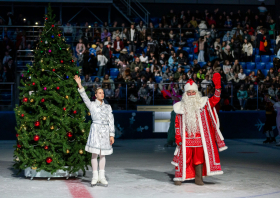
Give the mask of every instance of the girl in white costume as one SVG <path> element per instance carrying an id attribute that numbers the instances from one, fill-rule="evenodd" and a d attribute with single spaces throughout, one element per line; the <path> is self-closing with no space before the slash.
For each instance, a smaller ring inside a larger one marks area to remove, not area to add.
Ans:
<path id="1" fill-rule="evenodd" d="M 86 93 L 84 88 L 81 84 L 81 79 L 76 74 L 74 78 L 78 85 L 78 91 L 90 112 L 92 120 L 90 131 L 85 149 L 88 152 L 92 153 L 92 157 L 91 161 L 93 170 L 93 177 L 91 182 L 91 186 L 95 186 L 98 183 L 104 186 L 108 186 L 108 182 L 106 181 L 105 174 L 105 161 L 106 163 L 105 155 L 109 155 L 113 153 L 112 145 L 114 142 L 115 131 L 114 126 L 114 118 L 112 113 L 112 109 L 110 105 L 104 103 L 103 98 L 104 100 L 104 92 L 102 88 L 97 88 L 95 96 L 96 96 L 96 100 L 91 102 Z M 99 174 L 97 168 L 97 158 L 99 154 Z"/>

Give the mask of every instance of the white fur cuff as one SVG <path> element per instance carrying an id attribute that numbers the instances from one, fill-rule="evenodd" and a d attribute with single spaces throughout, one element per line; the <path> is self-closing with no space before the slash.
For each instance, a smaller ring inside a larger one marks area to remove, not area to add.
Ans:
<path id="1" fill-rule="evenodd" d="M 227 149 L 229 147 L 225 146 L 221 148 L 219 148 L 219 152 L 221 152 Z"/>

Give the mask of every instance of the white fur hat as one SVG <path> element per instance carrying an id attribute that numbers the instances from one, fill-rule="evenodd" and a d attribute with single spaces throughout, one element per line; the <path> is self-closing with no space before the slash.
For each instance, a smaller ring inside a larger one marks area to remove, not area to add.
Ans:
<path id="1" fill-rule="evenodd" d="M 198 87 L 196 83 L 191 79 L 189 79 L 184 87 L 185 92 L 189 91 L 190 90 L 196 91 L 197 92 L 198 91 Z"/>

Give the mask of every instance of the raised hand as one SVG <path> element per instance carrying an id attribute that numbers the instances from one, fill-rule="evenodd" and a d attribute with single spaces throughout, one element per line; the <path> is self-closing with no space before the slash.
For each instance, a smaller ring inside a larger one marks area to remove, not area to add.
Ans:
<path id="1" fill-rule="evenodd" d="M 77 74 L 76 76 L 75 74 L 74 79 L 77 83 L 77 84 L 81 84 L 81 79 Z"/>

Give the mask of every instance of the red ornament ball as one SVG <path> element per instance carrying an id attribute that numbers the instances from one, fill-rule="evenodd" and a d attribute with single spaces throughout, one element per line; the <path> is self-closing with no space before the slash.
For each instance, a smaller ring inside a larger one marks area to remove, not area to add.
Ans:
<path id="1" fill-rule="evenodd" d="M 62 34 L 58 34 L 59 38 L 61 35 Z"/>
<path id="2" fill-rule="evenodd" d="M 37 120 L 34 124 L 35 127 L 36 125 L 36 127 L 40 126 L 40 122 L 38 121 Z"/>
<path id="3" fill-rule="evenodd" d="M 35 83 L 35 82 L 33 82 L 32 84 L 34 87 Z"/>
<path id="4" fill-rule="evenodd" d="M 42 97 L 41 102 L 45 102 L 45 99 L 43 98 Z"/>
<path id="5" fill-rule="evenodd" d="M 36 135 L 33 137 L 34 141 L 37 141 L 41 138 L 37 135 Z"/>
<path id="6" fill-rule="evenodd" d="M 78 112 L 75 110 L 72 112 L 75 114 Z"/>
<path id="7" fill-rule="evenodd" d="M 55 89 L 59 90 L 61 88 L 58 87 Z"/>
<path id="8" fill-rule="evenodd" d="M 59 62 L 63 63 L 65 61 L 62 60 Z"/>
<path id="9" fill-rule="evenodd" d="M 24 99 L 23 97 L 23 102 L 28 102 L 28 98 L 26 96 Z"/>
<path id="10" fill-rule="evenodd" d="M 21 148 L 21 145 L 19 144 L 16 145 L 18 146 L 16 147 Z"/>
<path id="11" fill-rule="evenodd" d="M 72 58 L 71 62 L 74 63 L 74 60 Z"/>
<path id="12" fill-rule="evenodd" d="M 52 69 L 53 72 L 55 72 L 55 69 Z"/>
<path id="13" fill-rule="evenodd" d="M 68 138 L 70 138 L 74 135 L 70 132 L 67 133 Z"/>
<path id="14" fill-rule="evenodd" d="M 47 157 L 46 160 L 46 161 L 48 164 L 52 162 L 52 158 L 51 157 Z"/>
<path id="15" fill-rule="evenodd" d="M 48 146 L 44 146 L 44 149 L 47 150 L 48 148 Z"/>
<path id="16" fill-rule="evenodd" d="M 16 134 L 16 137 L 20 136 L 18 135 L 20 134 Z"/>
<path id="17" fill-rule="evenodd" d="M 54 25 L 51 26 L 54 27 Z"/>
<path id="18" fill-rule="evenodd" d="M 45 20 L 48 20 L 48 18 L 45 18 Z"/>
<path id="19" fill-rule="evenodd" d="M 21 114 L 21 117 L 24 117 L 24 114 Z"/>
<path id="20" fill-rule="evenodd" d="M 41 42 L 43 42 L 42 39 Z"/>
<path id="21" fill-rule="evenodd" d="M 66 108 L 64 106 L 63 110 L 66 111 Z"/>

